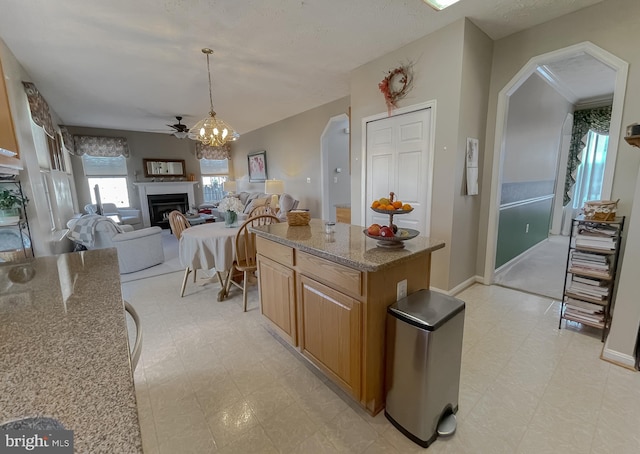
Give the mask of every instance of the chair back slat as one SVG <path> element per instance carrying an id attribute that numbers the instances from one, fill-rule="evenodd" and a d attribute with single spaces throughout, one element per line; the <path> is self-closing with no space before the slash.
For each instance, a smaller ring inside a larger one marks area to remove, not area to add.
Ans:
<path id="1" fill-rule="evenodd" d="M 179 211 L 175 210 L 170 212 L 168 217 L 170 226 L 173 233 L 176 237 L 179 240 L 183 231 L 191 226 L 185 215 Z"/>
<path id="2" fill-rule="evenodd" d="M 267 225 L 273 223 L 279 223 L 279 219 L 275 216 L 270 214 L 262 214 L 264 215 L 255 216 L 248 219 L 241 225 L 235 239 L 236 262 L 238 266 L 245 268 L 248 267 L 257 267 L 257 262 L 256 235 L 248 230 L 248 226 L 254 226 Z"/>

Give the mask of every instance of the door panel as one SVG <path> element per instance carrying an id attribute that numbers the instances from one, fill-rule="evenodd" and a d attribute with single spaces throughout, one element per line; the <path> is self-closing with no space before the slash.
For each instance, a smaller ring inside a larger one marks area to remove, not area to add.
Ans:
<path id="1" fill-rule="evenodd" d="M 423 109 L 418 111 L 374 121 L 367 123 L 367 143 L 366 202 L 367 206 L 375 200 L 388 195 L 392 190 L 400 201 L 411 204 L 414 209 L 410 214 L 394 216 L 394 223 L 399 226 L 418 230 L 424 235 L 428 235 L 430 221 L 429 202 L 431 196 L 428 192 L 431 185 L 431 172 L 430 165 L 432 151 L 430 147 L 431 109 Z M 386 226 L 389 222 L 389 216 L 376 213 L 367 208 L 365 220 L 366 226 L 374 222 Z"/>

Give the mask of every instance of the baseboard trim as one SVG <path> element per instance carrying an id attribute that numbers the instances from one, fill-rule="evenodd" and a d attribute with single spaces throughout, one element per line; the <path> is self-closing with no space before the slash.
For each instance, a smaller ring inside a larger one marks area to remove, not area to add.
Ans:
<path id="1" fill-rule="evenodd" d="M 631 369 L 636 371 L 635 366 L 635 359 L 633 356 L 625 354 L 610 349 L 605 345 L 601 355 L 601 359 L 623 367 Z"/>
<path id="2" fill-rule="evenodd" d="M 453 296 L 461 292 L 475 283 L 480 283 L 484 285 L 484 280 L 482 276 L 476 275 L 471 277 L 460 284 L 449 290 L 440 289 L 436 287 L 430 286 L 430 289 L 438 292 L 446 294 L 450 296 Z"/>

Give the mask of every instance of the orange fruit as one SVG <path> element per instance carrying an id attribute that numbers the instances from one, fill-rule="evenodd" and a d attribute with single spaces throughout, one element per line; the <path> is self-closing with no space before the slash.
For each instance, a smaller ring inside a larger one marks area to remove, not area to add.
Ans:
<path id="1" fill-rule="evenodd" d="M 372 203 L 371 207 L 375 209 L 375 208 L 379 208 L 380 206 L 380 202 L 377 200 L 376 200 Z"/>
<path id="2" fill-rule="evenodd" d="M 408 204 L 404 204 L 402 207 L 403 210 L 411 210 L 412 208 L 412 206 L 411 205 L 407 203 Z"/>
<path id="3" fill-rule="evenodd" d="M 386 205 L 385 210 L 395 210 L 393 206 L 394 205 Z"/>
<path id="4" fill-rule="evenodd" d="M 392 205 L 393 205 L 394 209 L 398 209 L 402 208 L 403 204 L 401 201 L 394 201 Z"/>

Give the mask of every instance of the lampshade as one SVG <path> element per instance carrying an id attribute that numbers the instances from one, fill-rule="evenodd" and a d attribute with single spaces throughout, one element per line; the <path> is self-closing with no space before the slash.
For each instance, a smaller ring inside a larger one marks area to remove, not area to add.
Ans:
<path id="1" fill-rule="evenodd" d="M 275 179 L 271 179 L 273 180 L 266 180 L 265 183 L 265 188 L 264 192 L 267 194 L 280 194 L 284 193 L 284 181 Z"/>
<path id="2" fill-rule="evenodd" d="M 223 191 L 228 193 L 232 193 L 236 192 L 237 188 L 237 186 L 236 181 L 224 181 L 223 184 Z"/>
<path id="3" fill-rule="evenodd" d="M 192 127 L 189 132 L 189 137 L 194 140 L 198 140 L 204 144 L 215 147 L 224 145 L 227 141 L 234 141 L 239 138 L 239 134 L 225 122 L 217 117 L 213 107 L 212 92 L 211 75 L 209 61 L 209 55 L 213 53 L 213 49 L 205 48 L 201 51 L 206 55 L 207 61 L 209 88 L 210 104 L 210 111 L 208 116 L 201 120 Z"/>
<path id="4" fill-rule="evenodd" d="M 173 133 L 174 136 L 179 139 L 183 139 L 187 137 L 188 135 L 188 133 L 184 131 L 177 131 Z"/>

